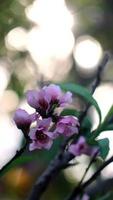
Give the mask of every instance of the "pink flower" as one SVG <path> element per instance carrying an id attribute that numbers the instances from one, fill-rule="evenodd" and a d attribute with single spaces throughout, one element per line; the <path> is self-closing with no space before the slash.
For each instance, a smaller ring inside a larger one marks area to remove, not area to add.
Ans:
<path id="1" fill-rule="evenodd" d="M 67 104 L 72 102 L 72 94 L 71 92 L 67 92 L 64 94 L 63 94 L 61 89 L 58 85 L 50 84 L 49 86 L 45 86 L 44 88 L 46 92 L 50 97 L 51 99 L 51 103 L 55 104 L 54 103 L 58 104 L 58 106 L 65 106 Z"/>
<path id="2" fill-rule="evenodd" d="M 58 135 L 60 134 L 68 137 L 69 136 L 73 135 L 74 134 L 78 134 L 79 123 L 77 118 L 73 116 L 65 116 L 61 118 L 58 122 L 56 126 L 56 129 L 54 134 Z"/>
<path id="3" fill-rule="evenodd" d="M 57 85 L 51 84 L 48 86 L 43 87 L 43 88 L 46 92 L 47 96 L 48 94 L 51 100 L 51 102 L 56 103 L 58 103 L 59 100 L 62 95 L 62 92 L 59 86 Z"/>
<path id="4" fill-rule="evenodd" d="M 29 90 L 27 93 L 27 98 L 28 104 L 37 110 L 42 117 L 47 117 L 53 114 L 55 108 L 57 107 L 64 106 L 68 103 L 71 103 L 72 101 L 72 96 L 71 92 L 66 92 L 68 93 L 63 94 L 59 86 L 58 85 L 50 84 L 49 86 L 45 86 L 39 91 L 33 90 Z"/>
<path id="5" fill-rule="evenodd" d="M 50 126 L 51 122 L 51 118 L 46 118 L 48 119 L 38 120 L 37 125 L 37 127 L 36 128 L 32 128 L 29 133 L 29 136 L 32 141 L 31 145 L 30 143 L 29 150 L 31 151 L 37 149 L 42 149 L 42 148 L 46 149 L 50 149 L 52 145 L 53 142 L 51 136 L 51 132 L 48 131 L 48 129 Z"/>
<path id="6" fill-rule="evenodd" d="M 74 155 L 74 156 L 78 156 L 84 154 L 92 156 L 94 156 L 97 151 L 98 153 L 98 148 L 96 147 L 89 146 L 86 142 L 85 138 L 82 136 L 80 136 L 80 137 L 77 142 L 78 143 L 72 144 L 70 145 L 68 150 L 70 150 L 68 151 Z"/>
<path id="7" fill-rule="evenodd" d="M 49 103 L 50 105 L 50 100 L 51 100 L 49 96 L 49 95 L 46 94 L 45 90 L 41 89 L 43 90 L 38 91 L 34 90 L 29 90 L 27 93 L 27 100 L 29 105 L 34 108 L 42 115 L 46 115 L 46 113 L 50 106 Z"/>
<path id="8" fill-rule="evenodd" d="M 32 120 L 33 122 L 36 118 L 35 114 L 31 115 L 29 115 L 26 111 L 22 109 L 18 109 L 18 111 L 17 109 L 14 115 L 14 118 L 13 118 L 15 122 L 15 123 L 19 130 L 20 129 L 24 131 L 24 132 L 29 130 L 30 124 L 31 126 Z"/>
<path id="9" fill-rule="evenodd" d="M 71 92 L 67 92 L 67 93 L 63 95 L 60 99 L 60 106 L 63 107 L 67 105 L 68 104 L 72 103 L 72 93 Z"/>

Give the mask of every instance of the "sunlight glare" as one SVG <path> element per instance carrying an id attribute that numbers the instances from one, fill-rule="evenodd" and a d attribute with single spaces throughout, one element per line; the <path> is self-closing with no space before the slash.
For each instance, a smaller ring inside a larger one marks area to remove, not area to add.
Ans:
<path id="1" fill-rule="evenodd" d="M 83 176 L 84 173 L 87 167 L 87 165 L 89 161 L 89 160 L 88 156 L 84 155 L 80 155 L 82 156 L 78 156 L 75 160 L 72 161 L 78 164 L 75 164 L 77 165 L 68 168 L 64 170 L 64 174 L 66 179 L 71 183 L 79 182 Z M 91 167 L 87 174 L 84 180 L 86 181 L 93 173 L 93 169 Z"/>
<path id="2" fill-rule="evenodd" d="M 32 21 L 36 24 L 35 25 L 29 32 L 27 38 L 27 48 L 30 53 L 31 56 L 35 62 L 38 68 L 40 74 L 42 74 L 48 79 L 52 79 L 53 77 L 56 81 L 55 74 L 57 78 L 57 80 L 61 77 L 59 73 L 55 73 L 58 72 L 58 67 L 60 72 L 61 67 L 66 73 L 63 74 L 65 74 L 68 72 L 71 66 L 69 62 L 74 45 L 74 36 L 71 29 L 74 23 L 74 19 L 72 15 L 68 9 L 64 0 L 47 0 L 49 1 L 41 0 L 35 0 L 32 5 L 26 8 L 25 12 L 27 17 Z"/>
<path id="3" fill-rule="evenodd" d="M 86 70 L 88 73 L 88 70 L 92 70 L 91 71 L 95 70 L 99 63 L 102 57 L 102 48 L 99 42 L 94 38 L 90 36 L 83 36 L 79 37 L 76 41 L 76 43 L 74 51 L 74 57 L 76 62 L 78 66 L 78 68 L 79 68 L 84 71 Z"/>
<path id="4" fill-rule="evenodd" d="M 3 112 L 1 115 L 0 113 L 0 168 L 6 163 L 7 163 L 8 160 L 11 159 L 11 158 L 16 152 L 20 147 L 21 142 L 22 138 L 22 134 L 16 127 L 11 120 L 9 116 L 5 114 L 3 116 Z"/>
<path id="5" fill-rule="evenodd" d="M 8 71 L 5 67 L 5 64 L 2 62 L 0 62 L 0 95 L 3 93 L 7 86 L 9 81 L 10 76 Z"/>
<path id="6" fill-rule="evenodd" d="M 68 28 L 72 28 L 72 27 L 74 23 L 73 17 L 69 11 L 66 6 L 66 4 L 64 0 L 46 0 L 48 1 L 42 0 L 35 0 L 32 5 L 28 6 L 25 11 L 26 15 L 28 19 L 34 22 L 40 26 L 43 26 L 47 28 L 52 27 L 56 29 L 60 27 L 61 28 L 63 29 Z"/>
<path id="7" fill-rule="evenodd" d="M 5 39 L 5 44 L 7 48 L 7 49 L 12 50 L 24 51 L 25 50 L 26 42 L 26 38 L 27 32 L 24 28 L 20 27 L 17 27 L 15 28 L 10 31 L 9 32 L 6 36 Z"/>
<path id="8" fill-rule="evenodd" d="M 0 112 L 5 113 L 13 111 L 17 108 L 19 101 L 17 94 L 17 93 L 12 90 L 5 90 L 3 94 L 0 98 L 0 103 L 1 107 Z"/>

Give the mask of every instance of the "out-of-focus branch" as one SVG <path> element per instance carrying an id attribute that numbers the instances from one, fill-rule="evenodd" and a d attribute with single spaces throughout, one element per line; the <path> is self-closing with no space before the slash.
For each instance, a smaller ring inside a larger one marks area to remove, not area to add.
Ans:
<path id="1" fill-rule="evenodd" d="M 91 159 L 88 165 L 82 178 L 80 182 L 79 183 L 80 186 L 84 180 L 87 173 L 91 166 L 95 161 L 95 159 L 98 153 L 98 152 L 97 150 Z"/>
<path id="2" fill-rule="evenodd" d="M 94 184 L 89 185 L 86 189 L 87 190 L 85 190 L 88 195 L 92 198 L 95 198 L 98 194 L 100 196 L 101 194 L 101 196 L 106 194 L 110 191 L 113 190 L 113 177 L 108 179 L 103 180 L 103 179 L 98 181 Z"/>
<path id="3" fill-rule="evenodd" d="M 93 85 L 92 84 L 91 94 L 93 94 L 98 86 L 100 85 L 102 74 L 106 65 L 108 61 L 110 56 L 108 52 L 107 51 L 104 55 L 102 60 L 99 66 L 98 67 L 97 73 L 96 73 L 95 77 L 95 81 Z M 80 118 L 81 124 L 83 120 L 86 115 L 88 110 L 90 106 L 90 104 L 87 104 L 86 107 L 85 111 L 81 114 Z"/>
<path id="4" fill-rule="evenodd" d="M 39 200 L 40 198 L 47 188 L 50 182 L 59 172 L 68 162 L 74 158 L 74 156 L 67 152 L 65 152 L 65 149 L 67 145 L 71 138 L 69 138 L 62 144 L 60 152 L 50 164 L 43 174 L 41 176 L 36 182 L 32 189 L 31 193 L 28 199 L 29 200 Z M 101 76 L 102 73 L 107 62 L 109 58 L 109 54 L 107 53 L 106 52 L 99 67 L 98 68 L 96 76 L 96 79 L 94 85 L 92 87 L 91 93 L 93 93 L 98 85 L 100 84 Z M 80 123 L 82 123 L 82 122 L 85 117 L 90 106 L 88 103 L 85 110 L 80 117 Z M 80 191 L 81 187 L 79 185 L 80 189 L 77 191 Z M 86 185 L 85 188 L 87 186 L 87 182 L 86 181 Z M 84 185 L 82 185 L 82 186 L 84 190 Z M 98 175 L 98 170 L 97 173 Z"/>
<path id="5" fill-rule="evenodd" d="M 111 157 L 100 166 L 97 170 L 91 177 L 92 178 L 90 178 L 84 183 L 81 185 L 77 185 L 79 186 L 75 188 L 71 194 L 67 199 L 68 200 L 74 200 L 75 198 L 75 196 L 76 198 L 78 194 L 82 192 L 83 192 L 83 190 L 87 187 L 94 181 L 95 181 L 95 180 L 100 174 L 102 170 L 112 162 L 113 162 L 113 156 Z"/>
<path id="6" fill-rule="evenodd" d="M 42 195 L 46 189 L 52 178 L 55 178 L 57 174 L 58 174 L 60 170 L 64 168 L 69 161 L 74 158 L 74 156 L 68 152 L 66 152 L 63 154 L 59 153 L 55 158 L 50 164 L 43 174 L 40 177 L 36 182 L 35 185 L 34 185 L 30 195 L 28 199 L 29 200 L 39 200 Z"/>

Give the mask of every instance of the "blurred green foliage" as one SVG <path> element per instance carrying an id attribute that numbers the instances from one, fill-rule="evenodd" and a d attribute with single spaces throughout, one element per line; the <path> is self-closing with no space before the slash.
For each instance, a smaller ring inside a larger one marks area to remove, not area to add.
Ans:
<path id="1" fill-rule="evenodd" d="M 29 28 L 29 24 L 27 20 L 26 19 L 24 9 L 26 8 L 21 4 L 20 4 L 18 0 L 7 0 L 9 1 L 5 0 L 3 1 L 1 0 L 0 3 L 0 47 L 1 45 L 0 51 L 0 55 L 2 56 L 6 56 L 7 52 L 7 51 L 6 47 L 5 49 L 4 38 L 9 31 L 14 28 L 18 26 L 20 26 L 24 27 Z M 31 1 L 28 1 L 28 5 L 30 2 Z"/>

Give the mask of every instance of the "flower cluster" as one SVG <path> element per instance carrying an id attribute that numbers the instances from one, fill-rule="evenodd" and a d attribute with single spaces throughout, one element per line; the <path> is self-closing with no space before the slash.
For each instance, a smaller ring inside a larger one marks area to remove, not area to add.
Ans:
<path id="1" fill-rule="evenodd" d="M 64 107 L 68 104 L 72 102 L 72 96 L 71 92 L 67 92 L 63 94 L 59 86 L 52 84 L 51 85 L 43 87 L 40 91 L 35 90 L 31 90 L 27 92 L 27 101 L 30 106 L 34 108 L 35 108 L 35 112 L 31 115 L 28 114 L 25 110 L 19 109 L 15 112 L 14 119 L 15 122 L 18 128 L 22 130 L 26 138 L 28 136 L 31 142 L 29 148 L 30 152 L 31 151 L 35 149 L 42 149 L 42 148 L 46 149 L 50 149 L 52 145 L 54 139 L 61 135 L 67 137 L 68 137 L 74 134 L 78 134 L 79 122 L 77 118 L 73 116 L 66 116 L 62 117 L 57 114 L 56 115 L 55 109 L 59 107 Z M 34 127 L 32 127 L 33 122 L 36 122 Z"/>
<path id="2" fill-rule="evenodd" d="M 25 110 L 19 109 L 15 112 L 14 116 L 14 120 L 17 126 L 17 128 L 22 130 L 24 134 L 25 138 L 30 140 L 29 150 L 31 151 L 37 149 L 50 149 L 52 145 L 54 140 L 59 136 L 68 137 L 72 136 L 74 134 L 78 134 L 79 130 L 79 126 L 80 126 L 78 118 L 74 116 L 61 116 L 56 112 L 56 108 L 63 107 L 64 107 L 72 102 L 72 93 L 70 92 L 63 93 L 58 85 L 51 84 L 48 86 L 43 87 L 40 91 L 35 90 L 31 90 L 27 92 L 27 101 L 29 105 L 35 109 L 34 113 L 30 115 Z M 97 148 L 93 148 L 87 144 L 85 137 L 81 136 L 79 136 L 77 142 L 75 143 L 70 144 L 68 151 L 74 155 L 77 156 L 84 154 L 93 156 L 97 150 Z M 35 125 L 34 127 L 34 123 L 35 121 Z"/>
<path id="3" fill-rule="evenodd" d="M 38 113 L 42 116 L 42 118 L 52 117 L 54 112 L 55 108 L 59 107 L 63 107 L 67 104 L 71 103 L 72 101 L 72 96 L 71 92 L 67 92 L 67 93 L 63 95 L 61 90 L 59 86 L 52 84 L 51 85 L 43 87 L 40 91 L 32 90 L 28 91 L 27 94 L 27 99 L 28 103 L 31 107 L 35 108 Z"/>

